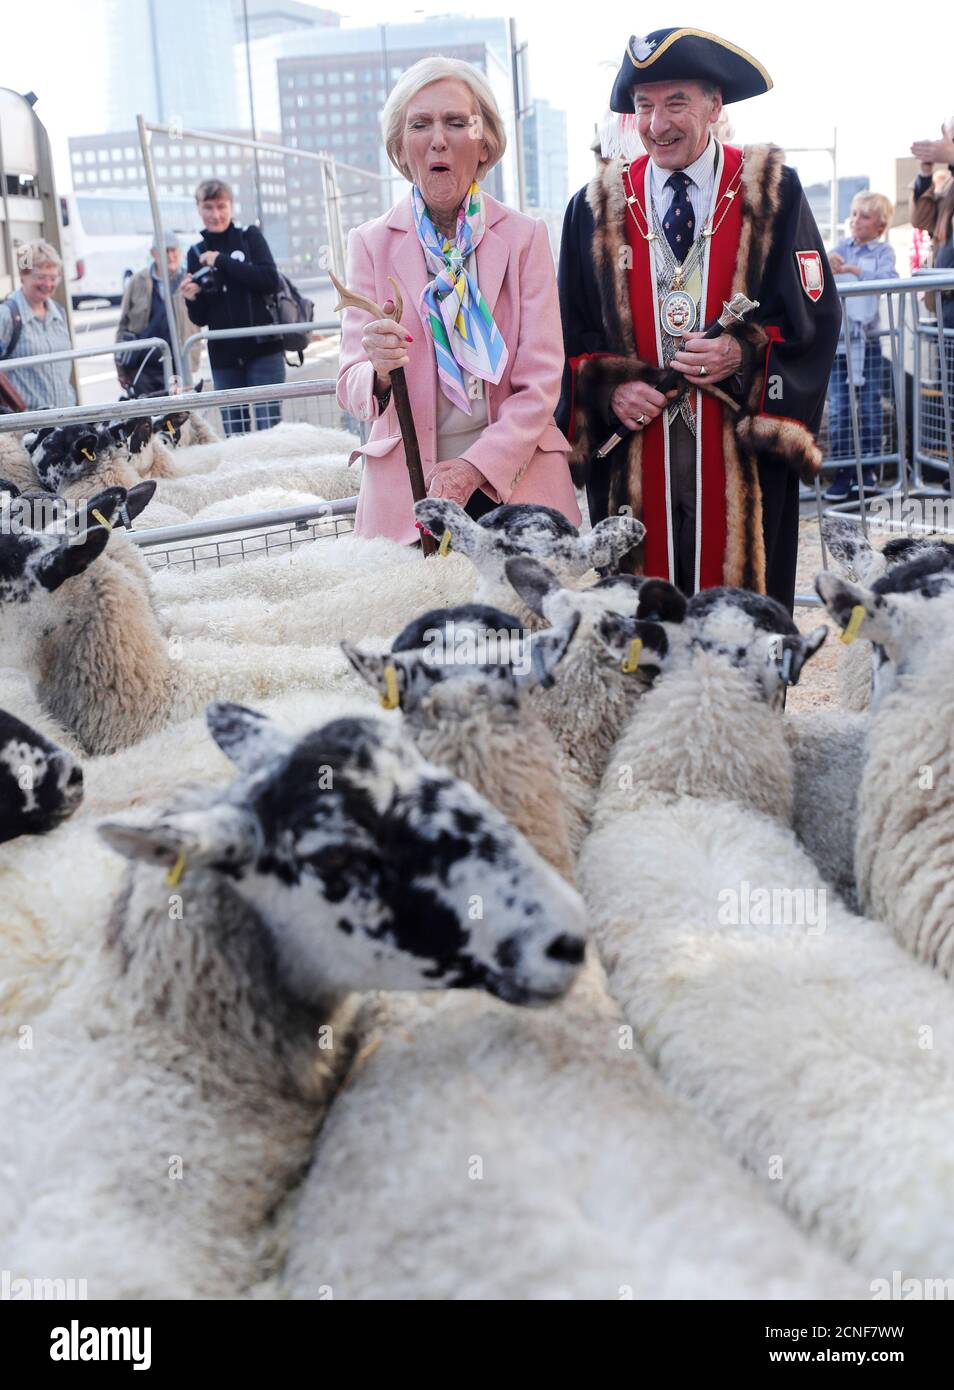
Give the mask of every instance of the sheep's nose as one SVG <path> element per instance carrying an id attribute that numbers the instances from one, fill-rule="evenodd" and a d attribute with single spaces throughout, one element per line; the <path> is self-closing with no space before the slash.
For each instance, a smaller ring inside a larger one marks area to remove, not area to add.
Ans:
<path id="1" fill-rule="evenodd" d="M 585 942 L 582 938 L 562 933 L 551 942 L 545 953 L 548 958 L 568 964 L 575 965 L 581 964 L 584 958 L 585 948 Z"/>

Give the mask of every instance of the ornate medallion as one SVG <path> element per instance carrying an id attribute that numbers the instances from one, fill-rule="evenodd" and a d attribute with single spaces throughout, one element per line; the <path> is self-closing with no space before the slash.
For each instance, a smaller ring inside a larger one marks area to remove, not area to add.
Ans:
<path id="1" fill-rule="evenodd" d="M 692 296 L 684 289 L 671 289 L 663 298 L 660 305 L 660 316 L 662 325 L 666 333 L 673 337 L 679 337 L 693 330 L 697 315 L 696 306 Z"/>

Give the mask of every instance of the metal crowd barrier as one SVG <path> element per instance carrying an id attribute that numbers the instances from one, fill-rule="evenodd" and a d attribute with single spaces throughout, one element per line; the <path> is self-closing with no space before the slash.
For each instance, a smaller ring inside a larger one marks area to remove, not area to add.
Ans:
<path id="1" fill-rule="evenodd" d="M 0 432 L 28 431 L 48 426 L 89 423 L 106 420 L 121 420 L 141 418 L 144 414 L 157 415 L 167 411 L 203 411 L 216 407 L 263 403 L 273 400 L 298 400 L 319 397 L 335 397 L 336 381 L 329 378 L 302 380 L 258 387 L 249 387 L 223 391 L 186 391 L 165 396 L 126 399 L 65 408 L 0 415 Z"/>
<path id="2" fill-rule="evenodd" d="M 303 333 L 332 331 L 339 334 L 341 329 L 340 319 L 334 319 L 292 324 L 273 324 L 242 328 L 212 330 L 205 328 L 190 335 L 182 344 L 184 378 L 187 385 L 192 385 L 191 368 L 189 364 L 189 353 L 192 346 L 201 341 L 209 342 L 268 336 L 283 336 L 291 332 Z"/>
<path id="3" fill-rule="evenodd" d="M 30 366 L 101 356 L 119 356 L 131 351 L 149 349 L 158 350 L 161 356 L 164 382 L 168 390 L 173 378 L 173 360 L 169 343 L 162 338 L 152 337 L 90 347 L 65 349 L 43 354 L 0 359 L 0 370 L 7 372 Z"/>
<path id="4" fill-rule="evenodd" d="M 357 495 L 341 499 L 318 501 L 313 505 L 182 524 L 177 526 L 130 531 L 130 540 L 140 548 L 151 568 L 195 571 L 278 554 L 292 554 L 297 547 L 316 541 L 333 539 L 352 531 Z"/>

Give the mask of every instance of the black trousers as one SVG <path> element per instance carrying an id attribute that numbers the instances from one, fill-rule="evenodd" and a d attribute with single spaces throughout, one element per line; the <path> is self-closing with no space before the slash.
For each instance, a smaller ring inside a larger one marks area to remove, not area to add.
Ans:
<path id="1" fill-rule="evenodd" d="M 775 459 L 758 464 L 762 499 L 763 531 L 766 559 L 766 592 L 791 613 L 794 605 L 799 525 L 798 480 L 794 473 Z M 684 491 L 687 481 L 685 470 L 671 468 L 672 484 L 678 491 L 673 495 L 677 568 L 676 583 L 688 593 L 692 592 L 695 511 L 688 506 Z M 608 515 L 610 470 L 606 459 L 595 464 L 586 488 L 590 519 L 593 525 Z M 616 467 L 625 467 L 625 450 L 627 446 L 625 440 L 614 453 Z M 690 441 L 693 437 L 678 419 L 675 427 L 682 426 Z"/>

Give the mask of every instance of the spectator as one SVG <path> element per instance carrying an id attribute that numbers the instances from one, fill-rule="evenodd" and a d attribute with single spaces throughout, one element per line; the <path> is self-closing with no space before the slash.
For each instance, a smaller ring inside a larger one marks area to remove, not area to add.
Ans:
<path id="1" fill-rule="evenodd" d="M 851 369 L 857 391 L 861 457 L 880 456 L 882 443 L 882 388 L 884 364 L 879 342 L 880 304 L 878 295 L 848 297 L 844 302 L 844 315 L 849 341 L 846 349 L 844 328 L 840 337 L 829 386 L 829 420 L 832 458 L 838 459 L 854 457 L 848 375 L 847 350 L 851 353 Z M 829 254 L 829 262 L 838 282 L 851 283 L 851 277 L 874 280 L 897 277 L 894 250 L 882 238 L 893 216 L 893 205 L 885 195 L 863 191 L 852 200 L 848 237 L 842 237 Z M 856 471 L 850 467 L 840 468 L 825 495 L 831 501 L 845 501 L 853 490 L 857 491 Z M 876 485 L 875 467 L 863 468 L 863 480 L 866 491 Z"/>
<path id="2" fill-rule="evenodd" d="M 919 172 L 912 186 L 911 221 L 914 228 L 927 231 L 931 236 L 936 254 L 951 237 L 954 214 L 954 115 L 942 127 L 941 140 L 917 141 L 911 145 L 911 152 L 920 161 Z"/>
<path id="3" fill-rule="evenodd" d="M 230 187 L 219 179 L 203 181 L 196 190 L 196 203 L 205 228 L 201 240 L 188 249 L 187 270 L 180 287 L 192 323 L 215 330 L 271 325 L 272 319 L 265 297 L 278 291 L 281 283 L 269 246 L 257 226 L 239 227 L 232 221 L 233 201 Z M 232 389 L 278 383 L 285 381 L 284 355 L 275 336 L 258 337 L 251 331 L 247 337 L 209 342 L 209 355 L 215 389 Z M 223 425 L 227 434 L 248 432 L 250 425 L 248 409 L 245 405 L 222 410 Z M 270 428 L 280 421 L 280 402 L 269 402 L 255 405 L 257 428 Z"/>
<path id="4" fill-rule="evenodd" d="M 154 242 L 151 248 L 152 264 L 131 275 L 125 286 L 117 335 L 119 340 L 125 335 L 135 338 L 158 337 L 171 342 L 165 304 L 163 283 L 159 270 L 159 253 Z M 134 361 L 118 364 L 119 381 L 123 387 L 138 396 L 163 392 L 165 388 L 161 355 L 157 349 L 130 354 Z M 164 239 L 167 268 L 172 292 L 177 333 L 180 345 L 188 338 L 193 330 L 182 295 L 178 293 L 185 274 L 181 261 L 181 250 L 176 233 L 167 232 Z M 197 344 L 189 351 L 193 375 L 198 371 L 202 348 Z"/>
<path id="5" fill-rule="evenodd" d="M 66 314 L 52 297 L 62 277 L 62 261 L 55 248 L 42 239 L 18 246 L 17 256 L 21 286 L 0 305 L 0 357 L 13 359 L 67 350 L 72 347 Z M 65 360 L 4 371 L 29 410 L 75 406 L 76 399 L 71 380 L 71 361 Z"/>

